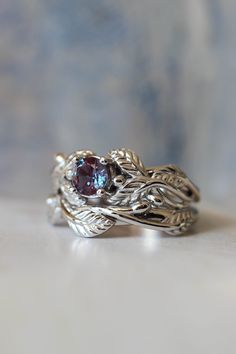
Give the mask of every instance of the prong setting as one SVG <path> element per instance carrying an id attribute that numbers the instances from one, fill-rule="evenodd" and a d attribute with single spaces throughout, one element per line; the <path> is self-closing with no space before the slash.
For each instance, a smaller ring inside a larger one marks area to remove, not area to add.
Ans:
<path id="1" fill-rule="evenodd" d="M 119 176 L 116 176 L 113 180 L 114 185 L 117 187 L 118 187 L 122 186 L 125 181 L 125 178 L 121 175 L 117 175 Z"/>
<path id="2" fill-rule="evenodd" d="M 107 165 L 109 164 L 109 160 L 104 157 L 100 158 L 99 156 L 95 155 L 91 156 L 87 156 L 76 154 L 70 161 L 64 170 L 65 176 L 67 180 L 71 182 L 77 193 L 83 197 L 90 199 L 102 197 L 109 188 L 112 180 L 111 177 L 111 167 Z"/>
<path id="3" fill-rule="evenodd" d="M 101 164 L 106 165 L 109 163 L 107 158 L 105 157 L 101 157 L 100 160 Z"/>
<path id="4" fill-rule="evenodd" d="M 75 173 L 74 169 L 68 168 L 70 169 L 67 169 L 65 173 L 66 177 L 68 180 L 72 180 L 75 174 Z"/>
<path id="5" fill-rule="evenodd" d="M 102 189 L 98 189 L 96 193 L 97 196 L 99 197 L 103 197 L 106 193 L 105 189 L 101 188 Z"/>

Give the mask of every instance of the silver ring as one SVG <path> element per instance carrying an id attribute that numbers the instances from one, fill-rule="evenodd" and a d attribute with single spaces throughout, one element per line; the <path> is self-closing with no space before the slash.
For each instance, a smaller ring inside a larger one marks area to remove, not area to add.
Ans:
<path id="1" fill-rule="evenodd" d="M 68 156 L 57 154 L 55 158 L 56 163 L 52 173 L 53 193 L 47 200 L 50 222 L 56 225 L 67 222 L 77 235 L 85 237 L 92 237 L 102 234 L 115 225 L 131 224 L 164 231 L 174 235 L 185 233 L 198 217 L 198 211 L 191 205 L 200 200 L 199 189 L 195 186 L 181 169 L 174 165 L 168 165 L 145 168 L 137 154 L 130 150 L 122 148 L 110 151 L 106 156 L 99 157 L 94 152 L 85 150 L 77 151 Z"/>

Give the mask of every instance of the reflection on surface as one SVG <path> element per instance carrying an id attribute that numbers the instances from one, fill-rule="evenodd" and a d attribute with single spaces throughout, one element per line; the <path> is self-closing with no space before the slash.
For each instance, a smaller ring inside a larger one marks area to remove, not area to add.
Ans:
<path id="1" fill-rule="evenodd" d="M 137 236 L 141 234 L 142 232 L 141 228 L 133 225 L 124 225 L 120 226 L 115 226 L 110 229 L 105 233 L 102 235 L 98 236 L 98 238 L 113 238 L 113 237 L 117 238 L 124 237 L 128 237 L 128 238 Z"/>
<path id="2" fill-rule="evenodd" d="M 93 246 L 91 242 L 92 240 L 88 238 L 77 237 L 73 242 L 72 241 L 71 248 L 72 254 L 77 255 L 75 256 L 85 257 L 89 254 Z"/>
<path id="3" fill-rule="evenodd" d="M 216 244 L 225 240 L 225 236 L 222 235 L 222 230 L 230 235 L 234 236 L 236 220 L 232 216 L 221 213 L 219 211 L 203 210 L 200 215 L 200 219 L 190 231 L 182 236 L 171 236 L 161 232 L 134 226 L 116 226 L 103 235 L 93 238 L 83 238 L 77 237 L 71 241 L 71 253 L 78 259 L 87 261 L 89 259 L 94 262 L 105 265 L 113 263 L 115 258 L 138 257 L 143 256 L 152 258 L 152 256 L 167 249 L 175 252 L 193 248 L 198 249 L 203 244 L 205 249 L 209 242 L 215 242 Z"/>
<path id="4" fill-rule="evenodd" d="M 71 250 L 73 254 L 81 259 L 85 259 L 91 257 L 96 258 L 99 254 L 99 262 L 103 261 L 108 256 L 112 254 L 120 253 L 124 255 L 128 253 L 133 255 L 141 252 L 143 254 L 154 253 L 158 251 L 160 246 L 161 234 L 160 232 L 149 229 L 139 227 L 131 226 L 117 226 L 110 230 L 105 234 L 101 236 L 92 238 L 83 238 L 78 237 L 73 240 L 71 244 Z"/>
<path id="5" fill-rule="evenodd" d="M 160 238 L 161 232 L 149 229 L 143 229 L 142 232 L 142 240 L 145 251 L 150 252 L 156 252 L 158 249 L 160 245 Z"/>

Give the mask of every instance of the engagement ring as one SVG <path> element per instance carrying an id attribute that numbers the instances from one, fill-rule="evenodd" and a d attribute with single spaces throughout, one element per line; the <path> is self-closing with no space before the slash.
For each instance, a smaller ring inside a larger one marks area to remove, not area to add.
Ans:
<path id="1" fill-rule="evenodd" d="M 199 190 L 190 180 L 183 171 L 174 165 L 166 165 L 146 168 L 136 153 L 128 149 L 116 149 L 111 151 L 105 156 L 97 156 L 95 152 L 84 150 L 77 151 L 68 156 L 61 154 L 56 155 L 56 164 L 52 172 L 53 188 L 53 193 L 47 200 L 50 222 L 55 225 L 67 222 L 77 235 L 85 237 L 92 237 L 102 234 L 115 225 L 131 224 L 164 231 L 170 234 L 177 235 L 186 232 L 197 219 L 198 213 L 192 204 L 199 201 L 200 197 Z"/>

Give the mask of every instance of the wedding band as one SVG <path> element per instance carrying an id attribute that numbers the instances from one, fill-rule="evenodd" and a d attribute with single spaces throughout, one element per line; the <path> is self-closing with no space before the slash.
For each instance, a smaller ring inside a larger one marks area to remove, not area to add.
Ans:
<path id="1" fill-rule="evenodd" d="M 57 154 L 55 158 L 56 163 L 52 173 L 53 194 L 47 200 L 48 212 L 51 223 L 57 225 L 67 222 L 77 235 L 85 237 L 92 237 L 102 234 L 115 225 L 131 224 L 164 231 L 170 234 L 177 235 L 186 232 L 189 228 L 198 218 L 198 211 L 192 205 L 200 200 L 199 189 L 195 186 L 181 169 L 174 165 L 168 165 L 146 168 L 136 153 L 131 150 L 125 148 L 112 150 L 105 156 L 98 156 L 95 152 L 84 150 L 77 151 L 68 156 Z"/>

